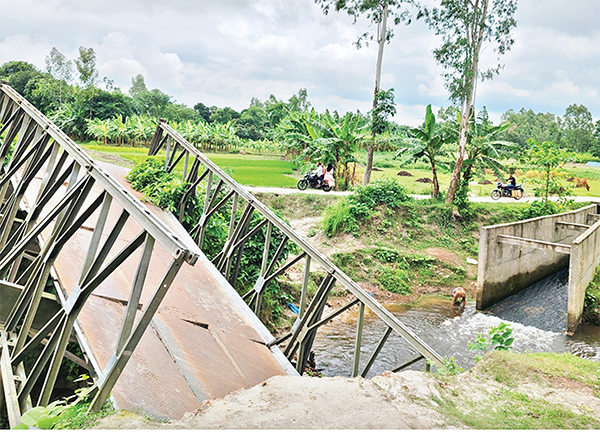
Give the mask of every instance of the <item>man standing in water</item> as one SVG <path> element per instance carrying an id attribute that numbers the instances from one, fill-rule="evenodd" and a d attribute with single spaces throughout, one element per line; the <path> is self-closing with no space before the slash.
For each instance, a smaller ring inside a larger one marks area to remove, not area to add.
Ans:
<path id="1" fill-rule="evenodd" d="M 466 303 L 466 294 L 465 290 L 461 287 L 458 287 L 453 290 L 452 294 L 453 298 L 453 305 L 456 305 L 458 302 L 460 306 L 464 308 L 464 307 Z"/>

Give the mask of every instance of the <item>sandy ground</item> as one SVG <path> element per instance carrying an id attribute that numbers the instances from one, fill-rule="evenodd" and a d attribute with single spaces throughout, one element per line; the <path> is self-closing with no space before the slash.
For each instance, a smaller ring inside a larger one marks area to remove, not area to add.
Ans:
<path id="1" fill-rule="evenodd" d="M 452 416 L 446 417 L 440 404 L 446 402 L 461 407 L 463 413 L 481 417 L 487 410 L 510 410 L 513 402 L 504 403 L 497 398 L 507 392 L 518 392 L 530 400 L 538 400 L 571 413 L 575 416 L 590 418 L 597 423 L 600 419 L 600 400 L 589 386 L 568 379 L 535 374 L 529 379 L 526 375 L 518 382 L 500 383 L 491 376 L 479 373 L 476 368 L 451 378 L 415 371 L 396 373 L 387 372 L 371 379 L 334 377 L 326 378 L 278 376 L 270 379 L 250 389 L 238 391 L 223 398 L 203 402 L 195 412 L 185 415 L 183 419 L 164 423 L 154 422 L 140 415 L 123 412 L 104 418 L 96 425 L 96 429 L 316 429 L 469 429 L 468 425 Z M 528 414 L 532 419 L 540 417 L 532 411 Z M 502 425 L 489 424 L 488 428 L 502 428 Z"/>
<path id="2" fill-rule="evenodd" d="M 108 429 L 128 427 L 135 428 L 152 428 L 163 427 L 171 429 L 427 429 L 448 427 L 447 421 L 435 409 L 436 404 L 430 397 L 439 395 L 437 382 L 433 376 L 418 372 L 409 371 L 401 374 L 387 374 L 368 380 L 360 378 L 348 378 L 274 377 L 251 389 L 230 394 L 224 398 L 204 402 L 196 412 L 188 414 L 180 421 L 158 424 L 129 414 L 112 416 L 102 420 L 97 428 Z"/>

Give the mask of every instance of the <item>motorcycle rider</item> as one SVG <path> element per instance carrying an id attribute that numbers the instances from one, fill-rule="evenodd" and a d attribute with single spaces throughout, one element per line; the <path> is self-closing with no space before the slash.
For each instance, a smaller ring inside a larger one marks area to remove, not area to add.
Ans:
<path id="1" fill-rule="evenodd" d="M 318 162 L 317 165 L 317 169 L 316 173 L 319 187 L 322 183 L 324 178 L 324 166 L 322 162 Z"/>
<path id="2" fill-rule="evenodd" d="M 508 193 L 509 196 L 512 196 L 512 191 L 516 186 L 516 180 L 513 175 L 514 174 L 510 174 L 508 180 L 507 179 L 506 189 Z"/>

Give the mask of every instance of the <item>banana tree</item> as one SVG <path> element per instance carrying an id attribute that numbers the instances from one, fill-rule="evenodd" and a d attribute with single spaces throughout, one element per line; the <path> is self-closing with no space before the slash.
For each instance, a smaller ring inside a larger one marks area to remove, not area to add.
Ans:
<path id="1" fill-rule="evenodd" d="M 430 104 L 426 108 L 425 123 L 420 127 L 408 129 L 408 137 L 403 142 L 400 149 L 397 154 L 397 157 L 401 157 L 415 161 L 422 159 L 426 159 L 430 164 L 432 172 L 433 189 L 432 195 L 435 199 L 439 194 L 439 184 L 437 174 L 437 167 L 439 164 L 439 158 L 447 153 L 444 138 L 436 123 L 435 117 L 433 113 Z"/>
<path id="2" fill-rule="evenodd" d="M 469 127 L 466 133 L 467 142 L 466 153 L 466 158 L 463 162 L 462 177 L 464 184 L 468 184 L 474 174 L 477 174 L 480 178 L 484 178 L 486 169 L 491 169 L 498 178 L 504 178 L 505 168 L 501 161 L 517 157 L 517 152 L 518 148 L 516 144 L 511 142 L 505 141 L 500 139 L 511 125 L 507 123 L 495 126 L 489 121 L 485 107 L 476 117 L 472 112 L 470 116 Z M 460 112 L 457 112 L 457 119 L 453 122 L 447 124 L 447 131 L 450 136 L 453 136 L 454 140 L 458 139 L 460 120 Z"/>
<path id="3" fill-rule="evenodd" d="M 354 178 L 357 161 L 355 155 L 360 143 L 367 135 L 368 125 L 361 125 L 361 116 L 348 112 L 341 119 L 337 113 L 333 115 L 328 111 L 318 116 L 314 110 L 309 113 L 305 112 L 291 114 L 283 120 L 280 126 L 281 133 L 285 140 L 287 148 L 293 153 L 298 155 L 296 161 L 308 161 L 315 162 L 320 161 L 326 164 L 332 162 L 335 166 L 335 175 L 337 179 L 342 179 L 342 188 L 347 189 Z"/>

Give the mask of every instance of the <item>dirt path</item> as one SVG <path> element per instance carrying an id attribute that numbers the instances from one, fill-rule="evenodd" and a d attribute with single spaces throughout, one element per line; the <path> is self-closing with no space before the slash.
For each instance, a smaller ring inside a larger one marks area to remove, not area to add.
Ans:
<path id="1" fill-rule="evenodd" d="M 301 191 L 296 188 L 255 187 L 251 186 L 244 186 L 250 193 L 272 193 L 281 195 L 297 193 L 306 194 L 332 195 L 341 196 L 351 195 L 352 191 L 337 191 L 325 192 L 321 190 L 309 189 Z M 530 202 L 543 199 L 528 196 L 520 200 L 516 200 L 511 198 L 502 198 L 498 200 L 494 200 L 488 196 L 470 196 L 469 199 L 473 202 L 492 203 L 494 202 L 509 203 Z M 600 203 L 600 197 L 584 196 L 571 197 L 577 202 L 593 202 Z M 430 198 L 430 195 L 422 195 L 412 194 L 411 197 L 418 200 Z M 556 197 L 552 197 L 551 200 L 556 200 Z"/>

